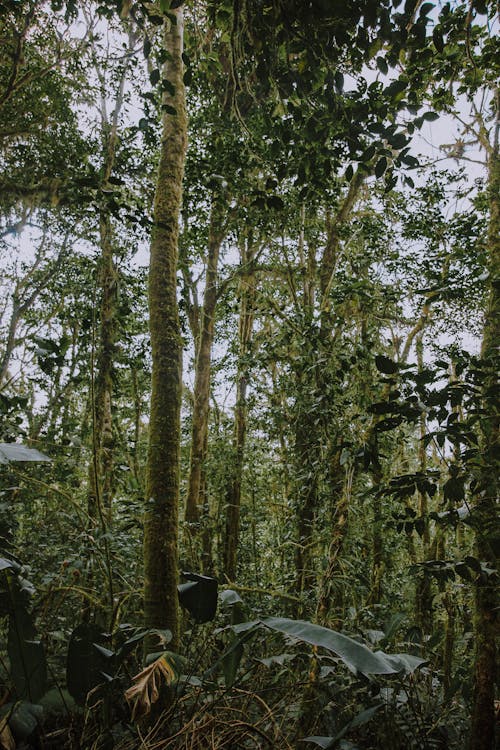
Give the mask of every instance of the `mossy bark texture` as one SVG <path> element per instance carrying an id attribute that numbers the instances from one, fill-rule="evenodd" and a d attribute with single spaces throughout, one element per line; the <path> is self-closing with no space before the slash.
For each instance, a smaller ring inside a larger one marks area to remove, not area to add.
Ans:
<path id="1" fill-rule="evenodd" d="M 482 391 L 483 399 L 483 411 L 482 426 L 483 439 L 480 474 L 474 511 L 476 535 L 476 553 L 478 558 L 494 570 L 498 562 L 499 535 L 498 528 L 498 505 L 500 458 L 500 413 L 498 393 L 500 326 L 500 163 L 498 143 L 498 118 L 494 145 L 489 151 L 489 174 L 490 216 L 488 239 L 490 289 L 484 326 L 481 356 L 484 375 Z M 474 700 L 472 716 L 470 750 L 492 750 L 495 746 L 495 719 L 494 706 L 496 673 L 497 643 L 499 632 L 498 589 L 496 576 L 481 576 L 476 585 L 475 648 L 476 646 Z"/>
<path id="2" fill-rule="evenodd" d="M 172 633 L 171 649 L 177 650 L 179 637 L 177 590 L 178 568 L 177 558 L 178 530 L 180 423 L 182 360 L 182 346 L 176 289 L 179 225 L 187 134 L 187 123 L 183 77 L 183 10 L 181 6 L 170 11 L 177 21 L 166 20 L 163 45 L 167 56 L 162 75 L 170 84 L 163 97 L 163 114 L 161 146 L 154 205 L 154 224 L 152 232 L 149 277 L 149 319 L 152 359 L 152 375 L 149 438 L 146 477 L 146 497 L 144 539 L 144 614 L 146 627 L 168 628 Z"/>

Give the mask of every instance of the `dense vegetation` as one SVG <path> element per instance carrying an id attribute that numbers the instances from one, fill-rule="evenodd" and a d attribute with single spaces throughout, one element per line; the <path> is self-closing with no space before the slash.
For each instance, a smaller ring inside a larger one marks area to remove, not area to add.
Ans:
<path id="1" fill-rule="evenodd" d="M 0 255 L 3 268 L 0 313 L 0 748 L 320 748 L 494 750 L 499 530 L 498 526 L 500 278 L 499 53 L 497 3 L 479 0 L 435 4 L 413 0 L 219 0 L 0 1 Z"/>

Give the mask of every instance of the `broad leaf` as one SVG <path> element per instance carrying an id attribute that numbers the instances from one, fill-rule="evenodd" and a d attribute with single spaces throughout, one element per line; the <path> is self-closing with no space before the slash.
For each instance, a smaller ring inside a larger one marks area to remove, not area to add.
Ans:
<path id="1" fill-rule="evenodd" d="M 214 578 L 189 572 L 183 572 L 183 577 L 189 582 L 178 585 L 178 596 L 180 604 L 192 615 L 196 622 L 201 623 L 207 622 L 213 620 L 216 614 L 218 581 Z"/>
<path id="2" fill-rule="evenodd" d="M 104 682 L 103 673 L 109 673 L 110 661 L 109 655 L 105 655 L 100 649 L 107 639 L 98 626 L 91 623 L 83 623 L 76 627 L 71 636 L 68 648 L 67 661 L 67 685 L 69 693 L 79 705 L 84 705 L 88 692 Z"/>
<path id="3" fill-rule="evenodd" d="M 38 450 L 14 443 L 0 443 L 0 463 L 21 462 L 51 462 L 50 458 Z"/>
<path id="4" fill-rule="evenodd" d="M 398 370 L 398 364 L 389 358 L 383 355 L 377 355 L 375 358 L 375 364 L 378 370 L 384 374 L 395 374 Z"/>
<path id="5" fill-rule="evenodd" d="M 389 661 L 383 652 L 374 653 L 365 645 L 358 642 L 347 636 L 327 628 L 304 621 L 270 617 L 260 621 L 267 627 L 312 645 L 322 647 L 339 656 L 348 667 L 364 674 L 393 674 L 399 672 L 405 665 Z"/>

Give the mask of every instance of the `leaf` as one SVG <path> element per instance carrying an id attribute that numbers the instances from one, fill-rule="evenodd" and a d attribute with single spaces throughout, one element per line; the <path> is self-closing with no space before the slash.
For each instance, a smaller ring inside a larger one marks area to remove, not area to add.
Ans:
<path id="1" fill-rule="evenodd" d="M 7 646 L 11 669 L 11 675 L 18 698 L 26 698 L 35 703 L 45 692 L 46 687 L 47 671 L 46 659 L 43 644 L 36 637 L 36 630 L 30 613 L 23 606 L 15 606 L 13 612 L 9 618 L 9 622 Z"/>
<path id="2" fill-rule="evenodd" d="M 231 627 L 230 630 L 234 634 L 232 638 L 229 646 L 226 650 L 212 665 L 204 674 L 204 679 L 207 679 L 216 672 L 219 666 L 222 666 L 226 687 L 233 686 L 236 676 L 244 651 L 243 645 L 248 640 L 256 633 L 256 627 L 260 624 L 257 620 L 252 622 L 239 624 Z"/>
<path id="3" fill-rule="evenodd" d="M 164 653 L 150 665 L 133 677 L 134 684 L 125 691 L 124 696 L 131 707 L 133 721 L 150 713 L 152 705 L 157 701 L 160 695 L 160 687 L 163 682 L 168 685 L 172 684 L 176 677 L 175 671 L 169 662 L 167 657 Z"/>
<path id="4" fill-rule="evenodd" d="M 385 95 L 393 99 L 394 99 L 406 89 L 408 85 L 407 81 L 403 79 L 397 79 L 387 86 L 384 91 Z"/>
<path id="5" fill-rule="evenodd" d="M 399 366 L 398 364 L 389 358 L 383 355 L 376 355 L 375 360 L 375 364 L 380 373 L 387 374 L 394 374 L 398 372 Z"/>
<path id="6" fill-rule="evenodd" d="M 7 717 L 4 717 L 0 724 L 0 746 L 1 750 L 16 750 L 16 744 L 10 728 L 7 722 Z"/>
<path id="7" fill-rule="evenodd" d="M 182 575 L 189 582 L 178 585 L 178 596 L 180 604 L 192 615 L 196 622 L 201 623 L 207 622 L 213 620 L 216 614 L 217 602 L 217 594 L 218 584 L 217 579 L 211 577 L 189 572 L 183 572 Z"/>
<path id="8" fill-rule="evenodd" d="M 422 116 L 425 121 L 431 121 L 429 122 L 435 121 L 439 119 L 439 114 L 435 112 L 431 111 L 425 112 Z"/>
<path id="9" fill-rule="evenodd" d="M 162 107 L 161 107 L 164 112 L 173 116 L 177 116 L 177 111 L 173 106 L 166 104 L 162 104 Z"/>
<path id="10" fill-rule="evenodd" d="M 406 674 L 411 674 L 423 665 L 428 663 L 428 661 L 416 656 L 409 654 L 387 654 L 383 652 L 374 652 L 383 654 L 386 660 L 394 666 L 395 670 L 399 673 L 403 672 Z"/>
<path id="11" fill-rule="evenodd" d="M 51 462 L 50 458 L 38 450 L 14 443 L 0 443 L 0 463 L 19 462 Z"/>
<path id="12" fill-rule="evenodd" d="M 144 42 L 143 48 L 143 52 L 145 59 L 148 59 L 151 52 L 152 47 L 151 42 L 147 36 L 146 35 Z"/>
<path id="13" fill-rule="evenodd" d="M 373 653 L 367 646 L 354 640 L 347 636 L 327 628 L 304 621 L 270 617 L 260 621 L 264 626 L 315 646 L 320 646 L 339 656 L 348 667 L 364 674 L 392 674 L 398 672 L 398 668 L 387 660 L 382 652 Z"/>
<path id="14" fill-rule="evenodd" d="M 327 750 L 334 747 L 335 737 L 329 736 L 310 736 L 300 740 L 302 742 L 310 742 L 315 744 L 319 747 L 324 748 L 322 749 Z"/>
<path id="15" fill-rule="evenodd" d="M 376 63 L 379 70 L 380 70 L 382 74 L 387 75 L 388 71 L 388 65 L 384 57 L 378 56 L 376 59 Z"/>
<path id="16" fill-rule="evenodd" d="M 275 665 L 284 666 L 285 663 L 294 660 L 297 656 L 297 654 L 289 653 L 283 653 L 266 658 L 257 659 L 257 661 L 263 664 L 264 666 L 271 667 Z"/>
<path id="17" fill-rule="evenodd" d="M 42 706 L 45 716 L 60 717 L 66 716 L 68 717 L 72 715 L 76 709 L 76 705 L 73 699 L 67 690 L 63 688 L 54 687 L 49 690 L 39 699 L 38 703 Z"/>
<path id="18" fill-rule="evenodd" d="M 244 653 L 244 642 L 252 636 L 252 632 L 250 631 L 239 637 L 233 636 L 233 640 L 230 646 L 221 658 L 221 663 L 224 676 L 224 680 L 226 688 L 231 688 L 234 684 L 240 663 Z"/>
<path id="19" fill-rule="evenodd" d="M 277 210 L 283 210 L 284 208 L 284 203 L 281 197 L 280 197 L 276 195 L 272 195 L 267 198 L 267 203 L 268 207 Z"/>
<path id="20" fill-rule="evenodd" d="M 162 90 L 167 92 L 169 95 L 174 96 L 175 94 L 175 86 L 170 80 L 166 79 L 162 79 Z"/>
<path id="21" fill-rule="evenodd" d="M 0 572 L 1 570 L 10 569 L 14 569 L 14 565 L 13 562 L 5 558 L 0 557 Z"/>
<path id="22" fill-rule="evenodd" d="M 442 53 L 444 50 L 444 38 L 442 33 L 438 27 L 433 30 L 433 34 L 432 36 L 434 45 L 438 53 Z"/>
<path id="23" fill-rule="evenodd" d="M 30 737 L 40 724 L 43 717 L 43 708 L 39 705 L 31 703 L 27 701 L 22 701 L 15 704 L 9 703 L 3 705 L 2 712 L 6 711 L 9 717 L 8 722 L 13 736 L 19 744 L 24 743 Z"/>
<path id="24" fill-rule="evenodd" d="M 386 157 L 381 157 L 383 158 L 379 159 L 375 167 L 375 175 L 378 179 L 379 178 L 383 175 L 386 170 L 387 166 L 387 161 Z"/>
<path id="25" fill-rule="evenodd" d="M 385 704 L 381 703 L 364 710 L 358 714 L 341 729 L 334 738 L 335 742 L 341 739 L 352 729 L 362 726 L 370 721 L 370 720 L 380 708 L 383 708 Z"/>
<path id="26" fill-rule="evenodd" d="M 226 589 L 221 592 L 219 596 L 221 605 L 226 606 L 231 606 L 238 603 L 243 603 L 243 601 L 237 592 L 231 589 Z"/>
<path id="27" fill-rule="evenodd" d="M 428 14 L 435 6 L 433 3 L 429 2 L 423 4 L 420 8 L 420 16 L 424 16 Z"/>
<path id="28" fill-rule="evenodd" d="M 160 79 L 160 71 L 157 67 L 151 71 L 151 72 L 149 76 L 150 81 L 152 85 L 157 85 Z"/>
<path id="29" fill-rule="evenodd" d="M 66 676 L 68 691 L 78 705 L 84 705 L 88 692 L 104 682 L 102 673 L 109 671 L 109 657 L 100 652 L 97 647 L 108 640 L 97 625 L 90 623 L 82 623 L 73 630 L 68 647 Z"/>

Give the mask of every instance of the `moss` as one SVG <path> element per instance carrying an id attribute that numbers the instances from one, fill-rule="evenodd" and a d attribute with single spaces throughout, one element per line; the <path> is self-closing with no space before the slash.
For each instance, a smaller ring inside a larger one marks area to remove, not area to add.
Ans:
<path id="1" fill-rule="evenodd" d="M 154 205 L 154 226 L 152 231 L 149 277 L 149 324 L 151 337 L 152 371 L 149 441 L 146 476 L 146 497 L 144 539 L 144 610 L 146 627 L 168 628 L 172 633 L 171 649 L 176 650 L 179 638 L 177 588 L 178 571 L 177 554 L 178 526 L 180 430 L 181 382 L 182 368 L 182 343 L 178 312 L 176 276 L 177 271 L 179 220 L 182 197 L 182 186 L 187 138 L 187 124 L 182 60 L 183 26 L 182 7 L 171 11 L 177 15 L 177 24 L 165 24 L 164 49 L 169 53 L 162 75 L 173 84 L 173 94 L 164 92 L 161 149 Z"/>

